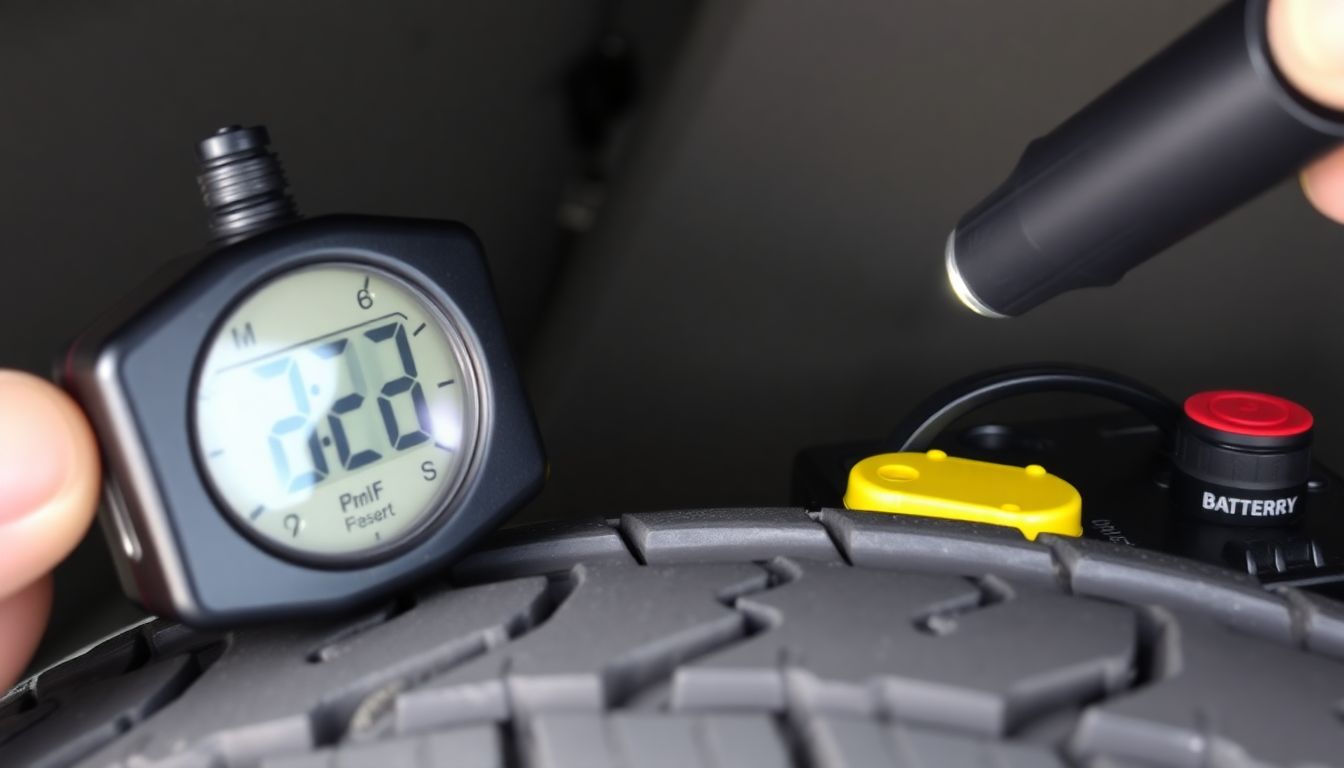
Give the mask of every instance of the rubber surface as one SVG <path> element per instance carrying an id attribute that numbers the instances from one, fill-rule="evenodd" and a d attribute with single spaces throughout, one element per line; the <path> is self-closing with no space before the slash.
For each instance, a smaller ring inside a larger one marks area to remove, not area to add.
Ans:
<path id="1" fill-rule="evenodd" d="M 436 583 L 359 618 L 207 635 L 157 621 L 136 627 L 22 683 L 0 701 L 0 764 L 7 766 L 265 766 L 269 768 L 426 766 L 640 768 L 667 766 L 1307 766 L 1344 764 L 1344 606 L 1293 590 L 1266 591 L 1239 574 L 1107 544 L 1046 536 L 1034 544 L 1003 528 L 834 510 L 754 509 L 631 514 L 618 521 L 544 525 L 502 532 Z"/>

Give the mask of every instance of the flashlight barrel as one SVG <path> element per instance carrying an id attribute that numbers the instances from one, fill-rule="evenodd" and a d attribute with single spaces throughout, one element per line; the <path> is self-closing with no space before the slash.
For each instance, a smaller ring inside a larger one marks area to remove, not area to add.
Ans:
<path id="1" fill-rule="evenodd" d="M 1266 32 L 1267 0 L 1232 0 L 1046 136 L 1030 143 L 1007 181 L 961 219 L 949 240 L 946 258 L 951 279 L 966 302 L 985 315 L 1018 315 L 1061 293 L 1077 288 L 1113 284 L 1128 270 L 1287 177 L 1344 138 L 1344 115 L 1316 104 L 1292 88 L 1271 60 Z"/>

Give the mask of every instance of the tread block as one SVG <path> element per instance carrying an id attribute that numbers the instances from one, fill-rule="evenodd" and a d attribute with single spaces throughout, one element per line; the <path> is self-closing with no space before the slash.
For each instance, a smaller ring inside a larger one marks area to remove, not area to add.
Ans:
<path id="1" fill-rule="evenodd" d="M 352 745 L 338 752 L 333 763 L 340 768 L 386 768 L 390 766 L 405 766 L 410 767 L 427 764 L 421 759 L 419 745 L 410 740 L 395 740 Z"/>
<path id="2" fill-rule="evenodd" d="M 1157 604 L 1169 608 L 1213 615 L 1225 625 L 1287 644 L 1294 644 L 1291 616 L 1285 601 L 1266 590 L 1245 574 L 1182 558 L 1098 541 L 1061 537 L 1047 534 L 1039 537 L 1053 549 L 1066 570 L 1073 593 L 1141 604 Z"/>
<path id="3" fill-rule="evenodd" d="M 528 759 L 527 763 L 538 768 L 615 768 L 617 764 L 608 750 L 604 722 L 601 714 L 575 714 L 565 713 L 542 715 L 526 720 L 522 727 L 522 752 Z"/>
<path id="4" fill-rule="evenodd" d="M 742 708 L 874 715 L 990 735 L 1001 735 L 1046 712 L 1119 689 L 1131 679 L 1137 651 L 1138 621 L 1131 609 L 1098 602 L 1084 602 L 1053 592 L 1021 587 L 1003 601 L 984 604 L 985 594 L 968 580 L 954 577 L 895 573 L 817 564 L 805 566 L 799 579 L 773 590 L 739 599 L 740 609 L 778 617 L 775 628 L 679 668 L 673 682 L 672 705 L 682 711 Z M 921 618 L 944 611 L 946 624 L 937 633 L 921 629 Z M 965 610 L 967 603 L 981 603 L 977 610 Z"/>
<path id="5" fill-rule="evenodd" d="M 455 768 L 505 768 L 503 735 L 497 727 L 489 725 L 477 725 L 466 728 L 458 728 L 442 733 L 433 733 L 419 738 L 422 764 L 427 768 L 433 768 L 439 765 L 451 765 Z M 392 768 L 392 764 L 384 763 L 377 768 Z"/>
<path id="6" fill-rule="evenodd" d="M 174 622 L 162 619 L 157 619 L 140 626 L 139 630 L 152 653 L 157 657 L 199 650 L 205 646 L 220 642 L 224 636 L 220 634 L 195 630 Z"/>
<path id="7" fill-rule="evenodd" d="M 166 759 L 152 762 L 152 768 L 221 768 L 244 768 L 236 763 L 221 763 L 208 753 L 197 751 L 175 753 Z M 134 761 L 123 763 L 115 764 L 115 768 L 142 768 L 146 763 Z M 105 768 L 102 763 L 83 763 L 82 766 Z M 245 768 L 251 768 L 252 763 L 247 763 Z"/>
<path id="8" fill-rule="evenodd" d="M 332 768 L 334 756 L 331 752 L 321 751 L 308 754 L 265 758 L 258 763 L 258 768 Z"/>
<path id="9" fill-rule="evenodd" d="M 892 765 L 913 768 L 941 768 L 948 765 L 969 768 L 1064 768 L 1064 764 L 1054 752 L 1041 745 L 1008 743 L 901 725 L 893 726 L 871 720 L 840 717 L 812 717 L 803 726 L 805 745 L 813 763 L 821 768 L 865 768 L 869 766 Z"/>
<path id="10" fill-rule="evenodd" d="M 243 768 L 270 754 L 293 754 L 311 749 L 313 742 L 311 722 L 305 713 L 297 713 L 284 717 L 277 717 L 257 723 L 216 731 L 207 738 L 189 746 L 186 750 L 171 755 L 167 762 L 172 767 L 214 766 L 222 763 L 230 768 Z"/>
<path id="11" fill-rule="evenodd" d="M 325 749 L 306 754 L 262 759 L 259 768 L 403 768 L 436 768 L 443 765 L 458 768 L 505 768 L 504 754 L 498 729 L 494 727 L 480 726 L 415 737 L 348 745 L 335 749 Z"/>
<path id="12" fill-rule="evenodd" d="M 770 559 L 777 556 L 826 562 L 839 561 L 841 557 L 825 529 L 810 518 L 804 510 L 789 508 L 763 508 L 759 509 L 713 509 L 625 514 L 620 518 L 620 527 L 646 564 L 682 563 L 745 562 Z"/>
<path id="13" fill-rule="evenodd" d="M 601 520 L 545 523 L 503 530 L 490 537 L 470 555 L 455 565 L 451 572 L 453 580 L 460 583 L 475 583 L 504 578 L 516 578 L 562 571 L 580 562 L 635 564 L 634 558 L 614 528 Z"/>
<path id="14" fill-rule="evenodd" d="M 896 754 L 900 760 L 899 764 L 915 768 L 939 768 L 952 765 L 982 768 L 1064 768 L 1059 757 L 1047 749 L 1036 745 L 1012 744 L 969 738 L 937 731 L 900 727 L 891 729 Z"/>
<path id="15" fill-rule="evenodd" d="M 455 768 L 505 768 L 506 761 L 502 730 L 493 726 L 471 726 L 428 735 L 420 738 L 422 764 L 427 768 L 451 765 Z M 384 763 L 377 768 L 393 768 L 393 764 Z"/>
<path id="16" fill-rule="evenodd" d="M 0 736 L 5 764 L 31 766 L 65 766 L 82 759 L 144 720 L 177 695 L 196 675 L 195 661 L 188 657 L 180 657 L 145 666 L 123 675 L 78 685 L 69 682 L 56 690 L 46 692 L 38 706 L 47 710 L 44 716 L 10 738 Z"/>
<path id="17" fill-rule="evenodd" d="M 608 719 L 608 729 L 614 750 L 624 758 L 624 764 L 630 768 L 680 768 L 702 765 L 704 761 L 701 736 L 697 731 L 697 720 L 686 717 L 667 716 L 661 713 L 650 715 L 636 715 L 617 713 Z"/>
<path id="18" fill-rule="evenodd" d="M 82 654 L 64 663 L 41 672 L 35 680 L 34 691 L 40 699 L 45 697 L 52 691 L 71 684 L 76 685 L 119 674 L 129 670 L 149 659 L 149 650 L 142 635 L 136 631 L 127 631 L 102 641 Z"/>
<path id="19" fill-rule="evenodd" d="M 884 726 L 877 721 L 864 717 L 828 716 L 810 716 L 804 723 L 802 728 L 804 743 L 812 764 L 821 768 L 865 768 L 869 766 L 891 765 L 895 762 Z"/>
<path id="20" fill-rule="evenodd" d="M 1118 758 L 1110 757 L 1102 757 L 1089 760 L 1080 764 L 1084 768 L 1152 768 L 1152 766 Z"/>
<path id="21" fill-rule="evenodd" d="M 447 724 L 488 721 L 529 712 L 596 711 L 619 704 L 651 682 L 667 677 L 678 662 L 746 636 L 747 618 L 724 603 L 726 597 L 768 587 L 770 576 L 763 568 L 741 563 L 677 568 L 599 565 L 576 567 L 576 588 L 544 625 L 517 640 L 398 697 L 396 705 L 396 729 L 402 732 L 418 731 Z"/>
<path id="22" fill-rule="evenodd" d="M 1228 633 L 1209 620 L 1178 613 L 1173 620 L 1178 647 L 1171 670 L 1166 677 L 1087 708 L 1071 740 L 1070 749 L 1079 758 L 1113 757 L 1141 763 L 1180 766 L 1233 765 L 1337 765 L 1344 752 L 1344 720 L 1336 709 L 1344 693 L 1344 664 L 1329 664 L 1298 649 L 1288 648 L 1258 638 Z"/>
<path id="23" fill-rule="evenodd" d="M 617 713 L 607 720 L 609 742 L 618 757 L 618 764 L 630 768 L 686 768 L 696 766 L 711 768 L 733 768 L 737 766 L 786 767 L 792 765 L 781 733 L 773 720 L 768 716 L 723 714 L 702 717 L 667 714 L 631 714 Z"/>
<path id="24" fill-rule="evenodd" d="M 700 719 L 707 751 L 715 768 L 728 768 L 732 766 L 759 766 L 763 768 L 787 768 L 792 764 L 788 754 L 779 729 L 773 720 L 760 716 L 724 714 Z"/>
<path id="25" fill-rule="evenodd" d="M 266 755 L 311 749 L 315 737 L 323 741 L 341 734 L 362 702 L 387 686 L 400 687 L 508 641 L 510 627 L 529 615 L 546 590 L 546 579 L 533 577 L 437 593 L 391 620 L 349 636 L 338 654 L 321 663 L 310 663 L 311 652 L 342 632 L 330 623 L 281 625 L 237 633 L 219 659 L 172 704 L 154 717 L 153 726 L 139 739 L 124 739 L 95 756 L 90 764 L 101 765 L 135 756 L 148 762 L 177 754 L 208 754 L 216 764 L 259 759 Z"/>
<path id="26" fill-rule="evenodd" d="M 912 516 L 833 509 L 825 509 L 820 512 L 820 521 L 831 531 L 847 559 L 856 566 L 861 566 L 958 575 L 991 574 L 1026 584 L 1048 587 L 1058 587 L 1058 575 L 1050 550 L 1043 545 L 1027 541 L 1016 529 Z"/>

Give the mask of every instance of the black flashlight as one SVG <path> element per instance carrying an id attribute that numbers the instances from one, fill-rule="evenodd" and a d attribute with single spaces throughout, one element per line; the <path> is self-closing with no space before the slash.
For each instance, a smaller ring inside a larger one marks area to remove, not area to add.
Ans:
<path id="1" fill-rule="evenodd" d="M 947 241 L 945 257 L 949 280 L 963 304 L 988 317 L 1016 316 L 1069 289 L 1113 284 L 1132 268 L 1288 176 L 1344 139 L 1344 113 L 1323 107 L 1297 91 L 1278 70 L 1270 54 L 1266 28 L 1268 0 L 1232 0 L 1046 136 L 1031 142 L 1007 180 L 961 219 Z"/>

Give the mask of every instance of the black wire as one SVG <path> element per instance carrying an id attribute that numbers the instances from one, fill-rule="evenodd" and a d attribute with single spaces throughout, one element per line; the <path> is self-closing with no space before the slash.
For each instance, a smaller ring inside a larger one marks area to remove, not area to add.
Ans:
<path id="1" fill-rule="evenodd" d="M 933 440 L 959 418 L 987 404 L 1013 396 L 1051 392 L 1069 392 L 1096 396 L 1123 404 L 1143 414 L 1168 435 L 1176 425 L 1180 412 L 1178 406 L 1163 394 L 1138 381 L 1101 369 L 1059 364 L 1035 364 L 1000 369 L 967 377 L 935 393 L 907 416 L 885 442 L 885 451 L 927 451 Z"/>

